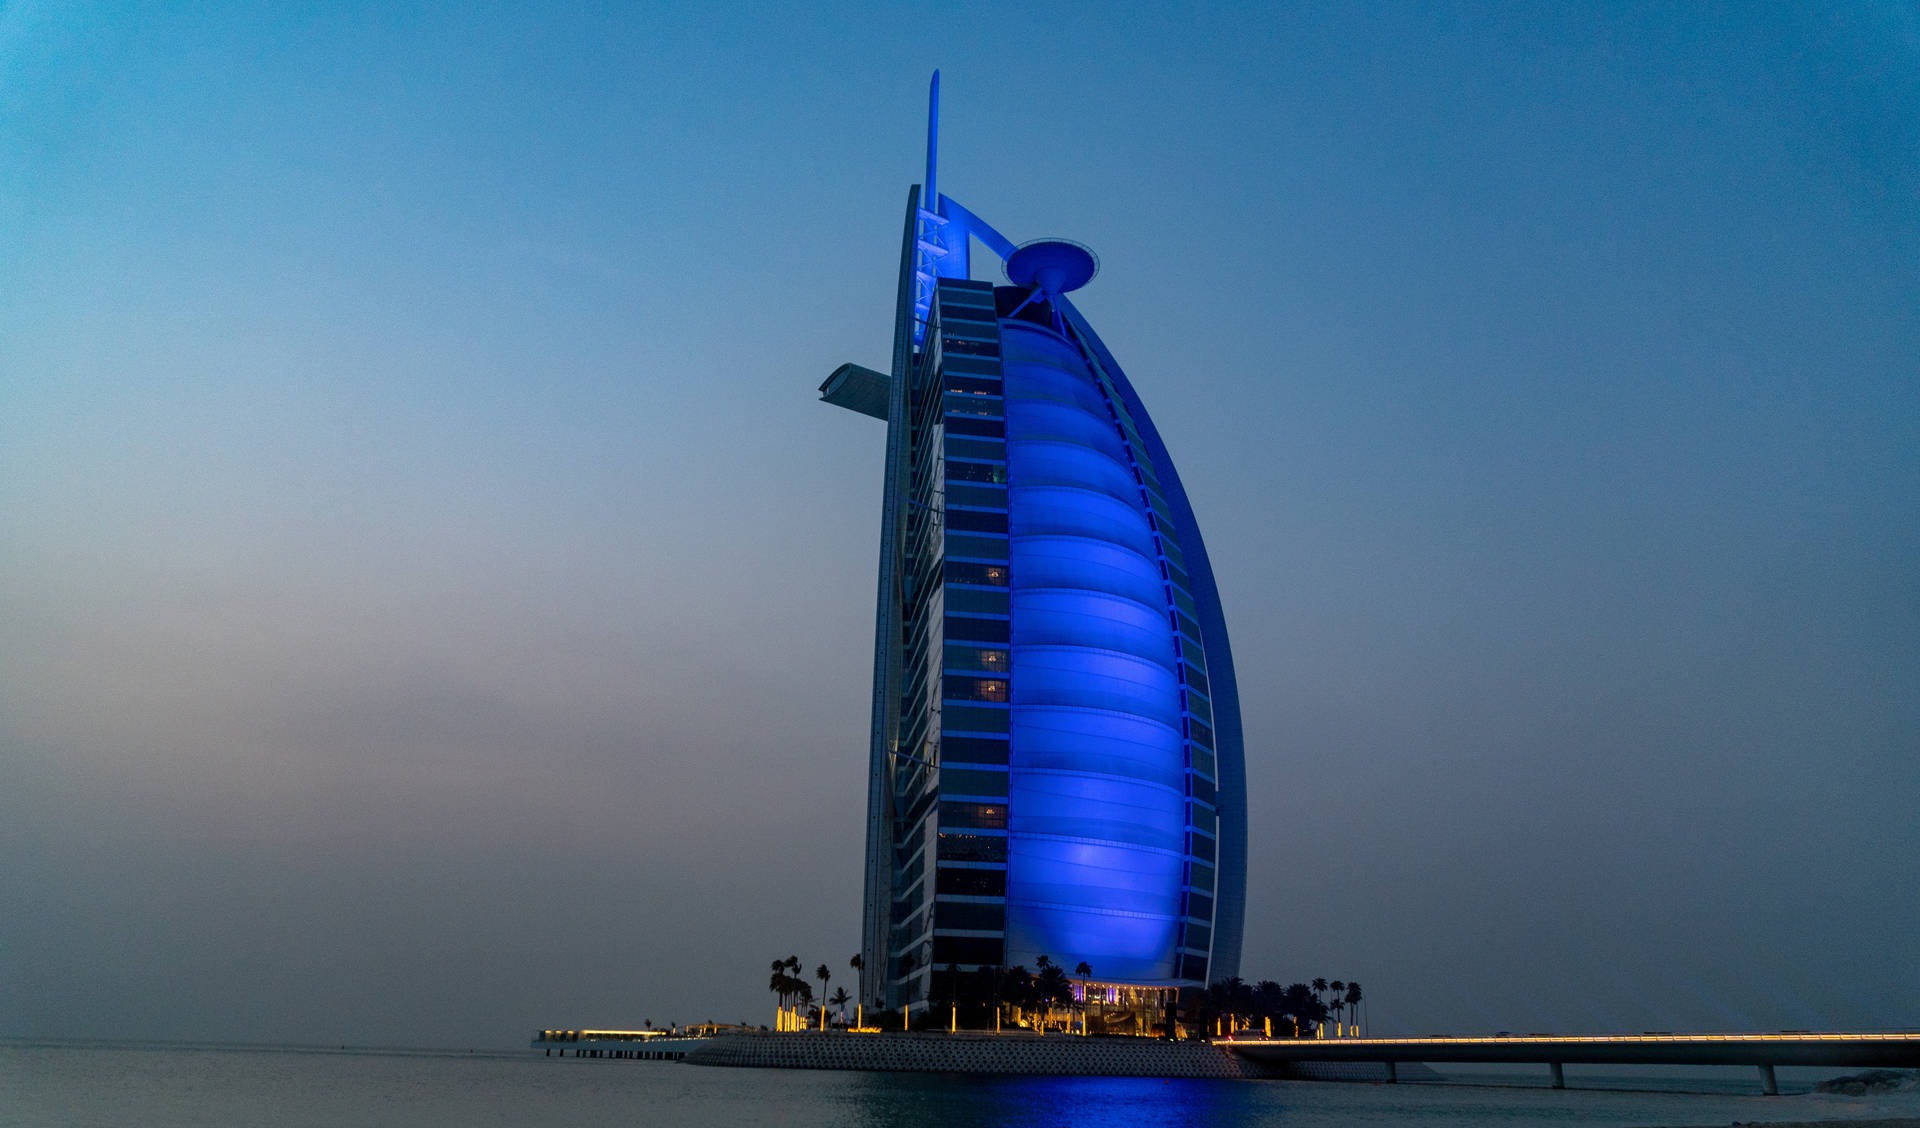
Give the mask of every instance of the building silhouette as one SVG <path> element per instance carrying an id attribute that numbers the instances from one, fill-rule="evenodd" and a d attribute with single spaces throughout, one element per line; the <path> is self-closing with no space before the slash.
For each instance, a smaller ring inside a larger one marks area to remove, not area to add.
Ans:
<path id="1" fill-rule="evenodd" d="M 925 182 L 908 192 L 890 373 L 843 364 L 820 386 L 824 401 L 887 421 L 877 600 L 860 1000 L 870 1007 L 920 1009 L 936 991 L 936 974 L 1052 961 L 1070 971 L 1085 962 L 1100 983 L 1161 987 L 1197 986 L 1238 975 L 1245 883 L 1244 762 L 1234 674 L 1223 615 L 1201 535 L 1171 459 L 1127 376 L 1067 295 L 1091 279 L 1098 265 L 1090 250 L 1058 239 L 1017 246 L 937 188 L 938 73 L 933 76 Z M 1005 265 L 1005 285 L 972 279 L 974 242 Z"/>

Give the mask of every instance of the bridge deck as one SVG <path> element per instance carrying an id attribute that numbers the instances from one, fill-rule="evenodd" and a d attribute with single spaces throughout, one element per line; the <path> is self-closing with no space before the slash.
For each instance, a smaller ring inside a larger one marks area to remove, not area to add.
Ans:
<path id="1" fill-rule="evenodd" d="M 1263 1062 L 1328 1061 L 1491 1063 L 1821 1066 L 1857 1068 L 1920 1068 L 1920 1033 L 1781 1033 L 1777 1034 L 1731 1034 L 1579 1036 L 1376 1038 L 1218 1040 L 1219 1044 L 1250 1059 Z"/>

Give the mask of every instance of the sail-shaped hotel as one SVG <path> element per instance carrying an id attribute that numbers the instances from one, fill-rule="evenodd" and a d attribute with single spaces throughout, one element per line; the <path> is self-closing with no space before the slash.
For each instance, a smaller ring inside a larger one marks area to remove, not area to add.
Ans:
<path id="1" fill-rule="evenodd" d="M 1201 985 L 1238 975 L 1245 881 L 1244 761 L 1234 675 L 1224 619 L 1201 534 L 1171 459 L 1129 378 L 1068 295 L 1096 273 L 1092 252 L 1068 241 L 1013 242 L 937 188 L 938 73 L 933 79 L 925 181 L 908 192 L 890 373 L 843 364 L 821 386 L 823 400 L 886 421 L 870 753 L 861 1000 L 867 1007 L 918 1010 L 953 991 L 938 977 L 1018 965 L 1034 970 L 1042 956 L 1111 992 Z M 1005 284 L 973 279 L 975 243 L 991 253 Z"/>

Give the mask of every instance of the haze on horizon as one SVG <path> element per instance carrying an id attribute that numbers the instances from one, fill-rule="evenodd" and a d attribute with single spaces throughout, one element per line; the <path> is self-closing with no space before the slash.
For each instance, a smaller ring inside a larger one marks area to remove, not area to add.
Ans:
<path id="1" fill-rule="evenodd" d="M 1920 1027 L 1920 14 L 1911 4 L 1506 6 L 1216 5 L 1129 15 L 1052 3 L 690 10 L 683 6 L 67 5 L 27 2 L 0 13 L 0 520 L 0 1035 L 515 1047 L 539 1026 L 769 1018 L 767 961 L 792 953 L 850 983 L 858 918 L 881 426 L 813 402 L 818 381 L 843 360 L 885 367 L 904 194 L 921 173 L 926 75 L 943 70 L 942 188 L 1016 240 L 1065 235 L 1097 249 L 1104 272 L 1076 298 L 1127 368 L 1169 443 L 1210 544 L 1241 679 L 1251 790 L 1246 978 L 1358 978 L 1378 1033 Z"/>

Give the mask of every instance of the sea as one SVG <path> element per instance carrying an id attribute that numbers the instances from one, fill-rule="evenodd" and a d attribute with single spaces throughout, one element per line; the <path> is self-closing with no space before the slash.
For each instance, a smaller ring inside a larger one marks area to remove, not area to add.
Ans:
<path id="1" fill-rule="evenodd" d="M 340 1128 L 346 1126 L 425 1128 L 680 1126 L 862 1126 L 866 1128 L 939 1128 L 988 1125 L 1063 1128 L 1189 1128 L 1236 1125 L 1330 1128 L 1337 1126 L 1637 1126 L 1700 1126 L 1795 1121 L 1920 1117 L 1920 1093 L 1902 1092 L 1855 1097 L 1808 1092 L 1813 1079 L 1782 1070 L 1780 1097 L 1761 1096 L 1753 1069 L 1627 1076 L 1567 1068 L 1569 1090 L 1551 1090 L 1542 1073 L 1447 1073 L 1445 1083 L 1402 1084 L 875 1073 L 716 1068 L 669 1063 L 546 1058 L 530 1053 L 12 1042 L 0 1044 L 0 1128 L 188 1128 Z"/>

